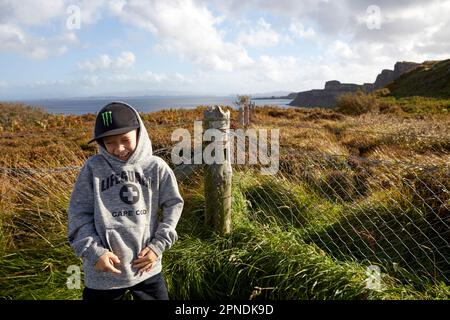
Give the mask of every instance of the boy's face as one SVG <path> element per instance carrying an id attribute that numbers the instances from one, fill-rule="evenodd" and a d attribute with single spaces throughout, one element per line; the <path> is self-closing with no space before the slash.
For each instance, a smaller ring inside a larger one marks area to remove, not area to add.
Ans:
<path id="1" fill-rule="evenodd" d="M 111 154 L 124 161 L 128 160 L 131 155 L 135 149 L 137 144 L 137 129 L 125 133 L 111 136 L 103 137 L 103 142 L 107 151 Z"/>

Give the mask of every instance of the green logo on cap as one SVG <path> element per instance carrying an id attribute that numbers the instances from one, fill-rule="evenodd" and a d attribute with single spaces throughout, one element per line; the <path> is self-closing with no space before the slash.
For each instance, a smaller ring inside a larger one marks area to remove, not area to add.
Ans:
<path id="1" fill-rule="evenodd" d="M 112 124 L 112 111 L 106 111 L 102 113 L 103 126 L 108 127 Z"/>

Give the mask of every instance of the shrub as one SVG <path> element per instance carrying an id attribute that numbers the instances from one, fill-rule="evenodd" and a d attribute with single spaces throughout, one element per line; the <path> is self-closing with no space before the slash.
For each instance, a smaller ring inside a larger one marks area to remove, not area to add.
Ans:
<path id="1" fill-rule="evenodd" d="M 390 96 L 391 93 L 389 89 L 387 88 L 383 88 L 376 90 L 373 94 L 377 97 L 386 97 Z"/>
<path id="2" fill-rule="evenodd" d="M 378 110 L 378 102 L 374 95 L 369 94 L 367 95 L 362 92 L 357 92 L 356 94 L 348 93 L 343 94 L 337 97 L 336 102 L 336 110 L 341 113 L 351 115 L 359 115 L 370 112 Z"/>
<path id="3" fill-rule="evenodd" d="M 404 113 L 404 112 L 400 106 L 396 103 L 394 103 L 386 101 L 381 101 L 383 102 L 379 102 L 378 107 L 380 115 L 381 114 L 395 114 L 399 115 Z"/>

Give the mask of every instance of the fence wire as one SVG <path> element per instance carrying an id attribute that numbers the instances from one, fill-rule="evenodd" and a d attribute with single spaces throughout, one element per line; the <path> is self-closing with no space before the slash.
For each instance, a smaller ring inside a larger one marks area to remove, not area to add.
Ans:
<path id="1" fill-rule="evenodd" d="M 303 238 L 310 243 L 314 243 L 336 259 L 349 260 L 380 265 L 384 270 L 408 281 L 411 276 L 449 283 L 450 271 L 450 166 L 426 166 L 409 162 L 372 160 L 367 158 L 328 154 L 317 152 L 290 150 L 280 157 L 280 170 L 276 176 L 258 177 L 253 173 L 245 175 L 244 184 L 245 194 L 257 219 L 262 222 L 271 221 L 285 228 L 295 227 L 300 230 Z M 248 179 L 253 180 L 250 188 L 245 187 L 248 183 Z"/>
<path id="2" fill-rule="evenodd" d="M 254 220 L 264 224 L 275 224 L 287 230 L 295 228 L 306 242 L 316 245 L 336 259 L 344 261 L 350 260 L 362 263 L 379 265 L 386 272 L 408 282 L 412 277 L 450 283 L 450 165 L 428 165 L 405 161 L 376 160 L 363 157 L 305 150 L 281 148 L 279 172 L 273 176 L 260 176 L 258 166 L 234 165 L 234 185 L 245 197 L 249 214 Z M 51 168 L 0 168 L 0 173 L 11 177 L 25 175 L 57 175 L 67 171 L 78 171 L 80 166 Z M 170 148 L 163 148 L 154 152 L 170 162 Z M 191 188 L 200 187 L 201 182 L 192 186 L 192 181 L 200 181 L 197 173 L 195 180 L 187 181 Z"/>

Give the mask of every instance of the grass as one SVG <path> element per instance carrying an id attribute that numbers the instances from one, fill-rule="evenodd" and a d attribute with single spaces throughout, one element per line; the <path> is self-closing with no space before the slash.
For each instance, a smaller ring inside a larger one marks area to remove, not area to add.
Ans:
<path id="1" fill-rule="evenodd" d="M 430 97 L 416 96 L 404 97 L 396 98 L 391 96 L 389 97 L 384 97 L 380 99 L 381 103 L 388 106 L 398 106 L 393 108 L 399 109 L 400 108 L 403 112 L 411 114 L 418 114 L 422 115 L 431 114 L 446 114 L 450 112 L 450 98 L 440 98 Z"/>
<path id="2" fill-rule="evenodd" d="M 67 272 L 70 265 L 80 266 L 80 261 L 61 238 L 59 247 L 54 246 L 50 249 L 42 244 L 36 248 L 21 249 L 14 252 L 2 255 L 1 259 L 2 269 L 0 277 L 1 293 L 1 299 L 40 300 L 50 300 L 81 299 L 81 289 L 68 289 L 67 284 L 68 277 L 72 274 Z"/>
<path id="3" fill-rule="evenodd" d="M 228 299 L 232 298 L 245 299 L 253 298 L 266 299 L 407 299 L 444 298 L 448 296 L 448 288 L 440 285 L 434 287 L 430 284 L 422 291 L 417 291 L 410 285 L 399 284 L 397 279 L 385 274 L 383 280 L 384 290 L 380 292 L 367 289 L 365 285 L 367 261 L 363 262 L 340 261 L 334 259 L 313 242 L 308 243 L 304 241 L 305 235 L 295 226 L 287 224 L 283 217 L 281 221 L 268 218 L 285 209 L 270 200 L 279 196 L 279 190 L 285 188 L 286 181 L 264 182 L 260 185 L 251 183 L 256 181 L 254 172 L 238 174 L 235 178 L 233 209 L 233 232 L 225 237 L 220 237 L 211 232 L 207 233 L 195 231 L 183 235 L 177 245 L 166 254 L 167 261 L 165 273 L 173 290 L 172 294 L 177 298 L 184 299 L 190 298 L 199 299 Z M 266 199 L 263 208 L 266 212 L 255 209 L 252 204 L 253 198 L 245 195 L 255 194 L 257 189 L 259 197 Z M 291 191 L 291 200 L 301 196 L 301 190 Z M 187 212 L 184 222 L 189 223 L 191 218 Z M 198 201 L 198 210 L 202 209 L 202 202 Z M 194 220 L 198 221 L 195 215 Z"/>
<path id="4" fill-rule="evenodd" d="M 266 219 L 284 209 L 271 199 L 278 197 L 288 197 L 283 201 L 301 201 L 303 191 L 299 188 L 292 190 L 286 195 L 279 190 L 290 187 L 282 180 L 262 181 L 261 185 L 257 185 L 254 173 L 236 173 L 233 191 L 233 233 L 221 238 L 201 224 L 203 203 L 202 190 L 192 188 L 185 196 L 187 205 L 179 226 L 180 239 L 173 248 L 165 253 L 164 271 L 172 299 L 247 299 L 251 298 L 266 299 L 402 299 L 445 298 L 446 287 L 416 291 L 410 286 L 397 284 L 395 280 L 386 275 L 385 291 L 379 292 L 365 288 L 366 270 L 368 264 L 336 260 L 314 243 L 307 243 L 298 227 L 287 222 L 283 214 L 281 220 Z M 15 248 L 8 248 L 1 257 L 0 283 L 2 288 L 2 297 L 17 299 L 80 299 L 81 290 L 69 290 L 66 286 L 68 265 L 80 265 L 80 260 L 74 256 L 65 239 L 65 226 L 64 219 L 68 193 L 60 193 L 65 186 L 43 183 L 29 202 L 38 204 L 34 207 L 23 206 L 24 212 L 35 227 L 28 229 L 14 219 L 16 225 L 8 225 L 15 230 L 28 230 L 14 235 Z M 54 187 L 52 194 L 59 194 L 63 196 L 42 199 L 42 191 L 48 192 Z M 256 193 L 266 203 L 262 209 L 253 207 L 255 203 L 265 203 L 254 199 Z M 318 198 L 312 198 L 309 206 L 314 207 Z M 44 202 L 51 211 L 54 219 L 50 219 L 50 212 L 45 209 Z M 188 189 L 182 186 L 183 194 Z M 69 184 L 70 178 L 65 183 Z"/>
<path id="5" fill-rule="evenodd" d="M 416 96 L 418 95 L 396 97 L 391 95 L 386 95 L 383 93 L 374 92 L 376 93 L 366 94 L 362 92 L 355 93 L 346 93 L 337 97 L 336 102 L 336 111 L 348 115 L 359 115 L 367 113 L 374 113 L 396 115 L 405 115 L 410 114 L 415 115 L 448 114 L 450 111 L 450 97 L 440 98 L 425 96 Z"/>
<path id="6" fill-rule="evenodd" d="M 330 110 L 284 109 L 266 107 L 256 109 L 255 127 L 281 128 L 280 171 L 277 176 L 261 176 L 258 170 L 236 167 L 233 180 L 233 230 L 228 236 L 219 236 L 203 225 L 204 189 L 202 171 L 179 184 L 185 203 L 185 208 L 177 229 L 180 239 L 164 256 L 163 268 L 171 298 L 186 299 L 448 299 L 450 295 L 449 285 L 438 276 L 432 277 L 416 272 L 417 260 L 427 268 L 429 253 L 413 241 L 425 246 L 422 232 L 433 241 L 430 245 L 441 246 L 440 238 L 433 235 L 430 225 L 445 237 L 448 211 L 448 165 L 447 115 L 391 115 L 372 113 L 350 116 Z M 95 145 L 88 145 L 94 115 L 74 116 L 50 115 L 26 109 L 21 119 L 21 106 L 6 106 L 15 111 L 16 127 L 5 125 L 0 135 L 0 167 L 22 168 L 17 172 L 1 171 L 0 203 L 0 297 L 7 299 L 81 299 L 81 289 L 68 289 L 66 283 L 69 274 L 66 269 L 72 265 L 81 267 L 81 260 L 74 255 L 66 240 L 67 205 L 78 170 L 54 171 L 36 169 L 69 166 L 81 166 L 86 157 L 96 152 Z M 203 107 L 192 110 L 170 110 L 142 115 L 156 150 L 171 147 L 170 134 L 173 129 L 181 127 L 193 131 L 193 121 L 201 119 Z M 374 264 L 381 267 L 383 291 L 366 289 L 367 267 Z M 362 155 L 371 161 L 416 161 L 428 170 L 405 169 L 401 166 L 368 163 L 356 157 Z M 425 134 L 443 137 L 439 141 L 419 140 L 416 135 Z M 424 253 L 413 259 L 402 243 L 406 243 L 412 252 Z M 448 273 L 448 266 L 438 259 L 435 264 Z M 170 161 L 168 153 L 161 153 L 163 157 Z M 234 110 L 231 119 L 237 119 Z"/>

